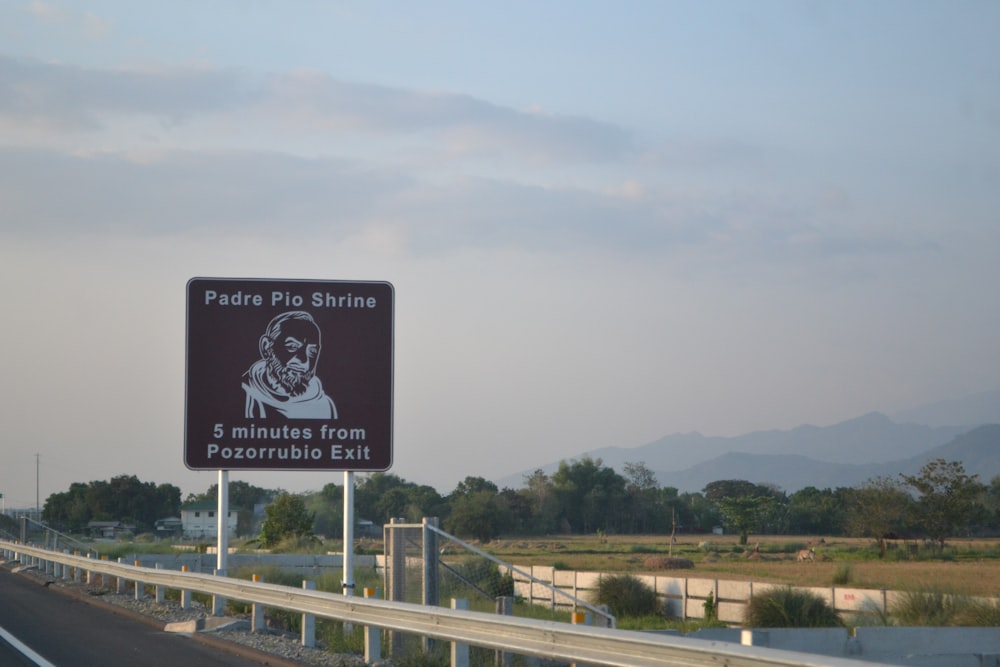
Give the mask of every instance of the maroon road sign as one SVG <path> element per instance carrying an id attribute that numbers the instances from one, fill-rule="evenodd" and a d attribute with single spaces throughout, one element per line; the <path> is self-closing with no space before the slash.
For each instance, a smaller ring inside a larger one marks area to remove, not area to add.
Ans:
<path id="1" fill-rule="evenodd" d="M 388 282 L 311 281 L 215 278 L 193 278 L 187 284 L 187 342 L 185 420 L 185 466 L 197 470 L 247 469 L 254 470 L 324 470 L 385 471 L 392 463 L 394 289 Z"/>

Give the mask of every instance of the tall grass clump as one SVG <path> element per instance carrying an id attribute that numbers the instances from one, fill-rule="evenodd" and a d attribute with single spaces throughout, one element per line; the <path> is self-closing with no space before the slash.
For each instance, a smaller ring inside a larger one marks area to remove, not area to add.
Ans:
<path id="1" fill-rule="evenodd" d="M 835 609 L 825 600 L 819 596 L 808 591 L 798 590 L 789 586 L 771 589 L 763 593 L 754 595 L 748 603 L 744 613 L 744 625 L 748 627 L 761 628 L 804 628 L 839 627 L 843 625 L 842 621 Z"/>
<path id="2" fill-rule="evenodd" d="M 948 592 L 938 588 L 905 591 L 899 596 L 891 607 L 890 614 L 896 624 L 907 626 L 949 626 L 958 625 L 957 621 L 971 604 L 967 597 Z"/>
<path id="3" fill-rule="evenodd" d="M 837 566 L 832 578 L 832 584 L 836 586 L 843 586 L 848 584 L 851 582 L 853 575 L 852 567 L 848 562 Z"/>
<path id="4" fill-rule="evenodd" d="M 964 627 L 995 627 L 1000 626 L 1000 608 L 995 601 L 988 600 L 970 600 L 955 614 L 954 625 Z"/>
<path id="5" fill-rule="evenodd" d="M 599 605 L 607 605 L 614 616 L 648 616 L 661 614 L 661 610 L 654 590 L 634 575 L 622 574 L 601 577 L 598 586 L 594 602 Z"/>

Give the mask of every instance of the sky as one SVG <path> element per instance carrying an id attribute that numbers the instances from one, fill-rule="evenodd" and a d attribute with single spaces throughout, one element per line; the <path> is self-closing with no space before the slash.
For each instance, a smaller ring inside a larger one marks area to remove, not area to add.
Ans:
<path id="1" fill-rule="evenodd" d="M 76 483 L 128 474 L 198 494 L 216 482 L 217 474 L 184 466 L 186 283 L 192 277 L 388 281 L 395 289 L 393 474 L 448 494 L 466 475 L 495 479 L 605 446 L 637 447 L 672 433 L 696 431 L 714 436 L 835 423 L 873 411 L 890 412 L 1000 388 L 1000 219 L 1000 3 L 986 0 L 526 2 L 184 1 L 161 3 L 0 0 L 0 370 L 3 380 L 1 489 L 7 506 L 29 506 Z M 343 482 L 340 472 L 233 472 L 229 479 L 298 492 Z"/>

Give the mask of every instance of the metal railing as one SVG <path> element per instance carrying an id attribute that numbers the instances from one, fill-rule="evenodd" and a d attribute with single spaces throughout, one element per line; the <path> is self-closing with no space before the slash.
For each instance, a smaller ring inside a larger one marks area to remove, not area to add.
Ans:
<path id="1" fill-rule="evenodd" d="M 0 541 L 0 549 L 5 557 L 36 563 L 44 570 L 50 563 L 181 591 L 193 591 L 355 624 L 541 658 L 616 667 L 824 667 L 873 667 L 879 663 L 736 644 L 514 617 L 365 598 L 202 574 L 152 569 L 60 553 L 37 547 Z"/>

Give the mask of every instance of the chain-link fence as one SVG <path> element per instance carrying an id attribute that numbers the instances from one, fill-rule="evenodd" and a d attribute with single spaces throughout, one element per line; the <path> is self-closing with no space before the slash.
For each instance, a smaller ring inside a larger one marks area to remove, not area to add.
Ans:
<path id="1" fill-rule="evenodd" d="M 392 523 L 385 526 L 385 599 L 431 605 L 449 605 L 452 599 L 467 599 L 471 610 L 546 618 L 570 622 L 573 612 L 582 611 L 590 614 L 593 624 L 614 627 L 616 621 L 605 608 L 597 607 L 481 550 L 438 528 L 437 519 L 431 518 L 420 524 Z M 547 589 L 551 605 L 531 605 L 531 597 L 522 593 L 532 587 Z"/>

